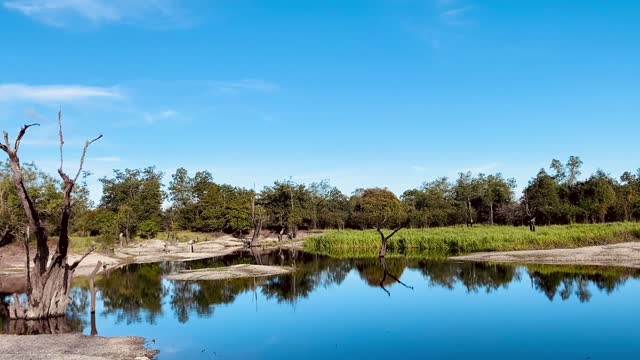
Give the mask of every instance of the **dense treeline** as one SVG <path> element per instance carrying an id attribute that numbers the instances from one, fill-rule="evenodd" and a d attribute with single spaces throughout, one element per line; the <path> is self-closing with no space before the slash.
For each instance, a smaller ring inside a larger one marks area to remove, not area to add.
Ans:
<path id="1" fill-rule="evenodd" d="M 163 186 L 163 174 L 154 168 L 115 170 L 111 177 L 102 178 L 103 194 L 99 204 L 91 204 L 86 186 L 79 186 L 76 191 L 72 231 L 79 235 L 98 236 L 111 241 L 126 241 L 134 237 L 151 238 L 162 230 L 170 234 L 179 230 L 206 232 L 222 232 L 245 236 L 253 230 L 258 218 L 262 227 L 281 236 L 295 237 L 297 229 L 363 229 L 381 227 L 393 228 L 400 225 L 417 228 L 479 223 L 509 225 L 525 225 L 534 217 L 538 224 L 556 224 L 637 221 L 640 217 L 640 172 L 626 172 L 616 179 L 600 170 L 585 179 L 580 180 L 582 160 L 573 156 L 565 163 L 553 159 L 548 170 L 542 169 L 533 177 L 518 198 L 515 193 L 516 181 L 499 174 L 482 174 L 460 173 L 456 179 L 440 178 L 404 192 L 400 197 L 383 188 L 358 189 L 348 196 L 326 181 L 306 185 L 281 180 L 259 191 L 215 183 L 212 173 L 201 171 L 191 175 L 182 167 L 172 175 L 168 187 Z M 55 220 L 60 209 L 62 198 L 59 181 L 44 173 L 31 164 L 25 167 L 28 187 L 51 235 L 55 236 L 59 230 Z M 24 227 L 25 220 L 10 181 L 10 171 L 5 164 L 0 169 L 0 231 L 3 241 L 8 241 Z"/>

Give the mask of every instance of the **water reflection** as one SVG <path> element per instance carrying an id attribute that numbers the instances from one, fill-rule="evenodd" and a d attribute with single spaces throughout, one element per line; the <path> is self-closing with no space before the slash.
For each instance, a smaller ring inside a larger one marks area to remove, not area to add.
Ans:
<path id="1" fill-rule="evenodd" d="M 83 316 L 89 308 L 88 293 L 79 288 L 73 288 L 71 294 L 73 301 L 70 303 L 66 317 L 59 317 L 42 320 L 10 320 L 6 318 L 8 314 L 6 310 L 11 297 L 9 294 L 0 294 L 0 333 L 6 334 L 21 335 L 58 334 L 81 332 L 86 325 Z"/>
<path id="2" fill-rule="evenodd" d="M 179 263 L 131 265 L 102 277 L 96 283 L 104 303 L 104 315 L 115 315 L 118 321 L 155 323 L 157 317 L 163 314 L 163 299 L 167 298 L 170 310 L 181 323 L 187 323 L 193 314 L 199 317 L 212 317 L 216 306 L 233 303 L 242 293 L 255 292 L 280 303 L 294 304 L 301 299 L 308 298 L 316 288 L 340 285 L 351 271 L 355 271 L 368 286 L 381 288 L 386 294 L 391 295 L 389 288 L 395 284 L 411 289 L 422 284 L 405 284 L 402 280 L 403 273 L 408 270 L 420 272 L 425 280 L 423 285 L 451 289 L 461 285 L 469 293 L 482 291 L 487 293 L 506 288 L 513 282 L 521 281 L 524 272 L 531 280 L 532 286 L 552 301 L 559 292 L 561 300 L 568 300 L 573 293 L 582 303 L 590 300 L 592 286 L 609 294 L 630 278 L 640 278 L 640 271 L 630 269 L 544 266 L 518 267 L 507 265 L 436 260 L 395 258 L 383 259 L 338 259 L 296 251 L 282 249 L 269 252 L 255 250 L 213 259 Z M 295 266 L 296 271 L 291 274 L 266 278 L 252 278 L 193 282 L 163 281 L 162 276 L 179 270 L 226 266 L 245 263 Z"/>
<path id="3" fill-rule="evenodd" d="M 315 290 L 341 285 L 352 271 L 369 287 L 380 288 L 390 297 L 394 286 L 401 286 L 410 290 L 426 286 L 455 290 L 462 288 L 468 293 L 484 292 L 489 293 L 508 288 L 510 284 L 528 277 L 532 288 L 552 301 L 558 298 L 565 301 L 575 296 L 580 302 L 589 302 L 595 289 L 609 295 L 631 278 L 640 278 L 640 270 L 616 268 L 541 266 L 518 267 L 506 265 L 423 259 L 389 258 L 383 261 L 376 258 L 358 259 L 338 259 L 296 251 L 280 249 L 273 251 L 254 250 L 232 255 L 200 261 L 129 265 L 98 276 L 96 280 L 101 308 L 97 318 L 87 318 L 90 307 L 90 291 L 87 279 L 77 279 L 72 290 L 73 301 L 66 319 L 34 324 L 4 320 L 0 314 L 0 328 L 2 332 L 16 334 L 76 332 L 91 326 L 91 333 L 98 333 L 101 317 L 113 318 L 116 324 L 155 323 L 165 315 L 173 316 L 181 323 L 186 323 L 194 316 L 201 318 L 212 317 L 217 306 L 234 303 L 241 294 L 252 293 L 256 300 L 259 294 L 278 303 L 293 304 L 312 295 Z M 294 266 L 297 270 L 291 274 L 271 277 L 189 282 L 163 280 L 163 276 L 180 270 L 227 266 L 243 263 Z M 419 273 L 423 281 L 417 281 L 414 276 L 409 284 L 402 277 L 407 272 Z M 6 295 L 0 294 L 0 312 L 9 299 Z"/>
<path id="4" fill-rule="evenodd" d="M 163 285 L 162 275 L 172 271 L 171 263 L 157 263 L 155 264 L 132 264 L 118 270 L 109 272 L 96 279 L 96 286 L 99 290 L 104 303 L 104 314 L 115 316 L 118 322 L 125 322 L 129 324 L 142 321 L 153 324 L 162 313 L 162 300 L 169 290 Z M 90 291 L 87 287 L 86 292 Z"/>
<path id="5" fill-rule="evenodd" d="M 621 286 L 630 278 L 639 278 L 639 271 L 634 269 L 598 269 L 579 267 L 574 267 L 532 266 L 529 270 L 529 274 L 533 286 L 538 290 L 544 293 L 549 300 L 553 301 L 556 295 L 559 294 L 561 300 L 568 300 L 573 294 L 578 298 L 580 302 L 587 302 L 591 299 L 592 295 L 590 288 L 591 284 L 600 291 L 610 294 Z"/>

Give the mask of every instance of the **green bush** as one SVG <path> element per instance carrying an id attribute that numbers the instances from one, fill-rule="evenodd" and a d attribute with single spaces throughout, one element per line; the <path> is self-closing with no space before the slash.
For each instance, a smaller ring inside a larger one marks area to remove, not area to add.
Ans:
<path id="1" fill-rule="evenodd" d="M 159 231 L 159 226 L 157 222 L 150 220 L 149 220 L 142 222 L 139 226 L 138 231 L 138 235 L 143 239 L 150 239 L 156 237 Z"/>

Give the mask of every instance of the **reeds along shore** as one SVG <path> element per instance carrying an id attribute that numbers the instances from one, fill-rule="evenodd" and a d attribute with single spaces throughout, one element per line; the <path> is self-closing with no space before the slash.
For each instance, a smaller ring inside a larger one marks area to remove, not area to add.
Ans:
<path id="1" fill-rule="evenodd" d="M 413 254 L 439 255 L 443 256 L 476 252 L 520 250 L 532 250 L 566 248 L 601 245 L 640 240 L 640 223 L 629 222 L 625 223 L 559 225 L 539 227 L 537 232 L 533 233 L 526 227 L 496 226 L 482 226 L 466 227 L 462 226 L 420 229 L 403 229 L 388 241 L 388 250 L 391 253 L 408 255 Z M 337 256 L 344 254 L 364 256 L 375 256 L 380 246 L 381 241 L 379 233 L 375 230 L 334 230 L 317 237 L 312 237 L 305 240 L 305 249 L 309 251 Z"/>

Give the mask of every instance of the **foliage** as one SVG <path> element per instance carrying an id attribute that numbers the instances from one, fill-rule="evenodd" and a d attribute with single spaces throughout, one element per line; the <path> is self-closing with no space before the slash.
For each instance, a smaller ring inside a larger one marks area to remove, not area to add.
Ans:
<path id="1" fill-rule="evenodd" d="M 141 170 L 137 169 L 114 170 L 113 178 L 104 177 L 100 179 L 103 186 L 103 194 L 99 208 L 106 210 L 115 216 L 115 224 L 118 231 L 124 233 L 128 239 L 132 239 L 138 231 L 142 223 L 152 223 L 158 229 L 162 221 L 162 211 L 161 207 L 165 196 L 163 191 L 161 182 L 163 174 L 152 167 Z M 99 231 L 105 229 L 95 229 Z"/>
<path id="2" fill-rule="evenodd" d="M 535 234 L 523 227 L 501 226 L 479 226 L 471 228 L 459 226 L 424 229 L 404 229 L 399 231 L 394 238 L 389 240 L 388 249 L 391 253 L 412 254 L 440 254 L 444 255 L 474 252 L 564 248 L 609 244 L 640 239 L 640 223 L 612 223 L 610 224 L 589 224 L 557 225 L 541 227 Z M 363 254 L 374 255 L 379 250 L 380 238 L 376 231 L 342 230 L 344 231 L 330 231 L 322 235 L 305 239 L 305 249 L 314 252 L 332 255 L 344 251 L 359 251 Z"/>
<path id="3" fill-rule="evenodd" d="M 139 225 L 138 233 L 141 238 L 144 239 L 149 239 L 153 238 L 157 235 L 159 231 L 159 227 L 157 222 L 150 220 L 146 220 Z"/>
<path id="4" fill-rule="evenodd" d="M 387 227 L 394 228 L 404 223 L 407 218 L 406 210 L 402 202 L 389 190 L 380 188 L 372 188 L 368 189 L 364 189 L 356 193 L 350 200 L 351 206 L 351 226 L 362 229 L 371 228 Z"/>

